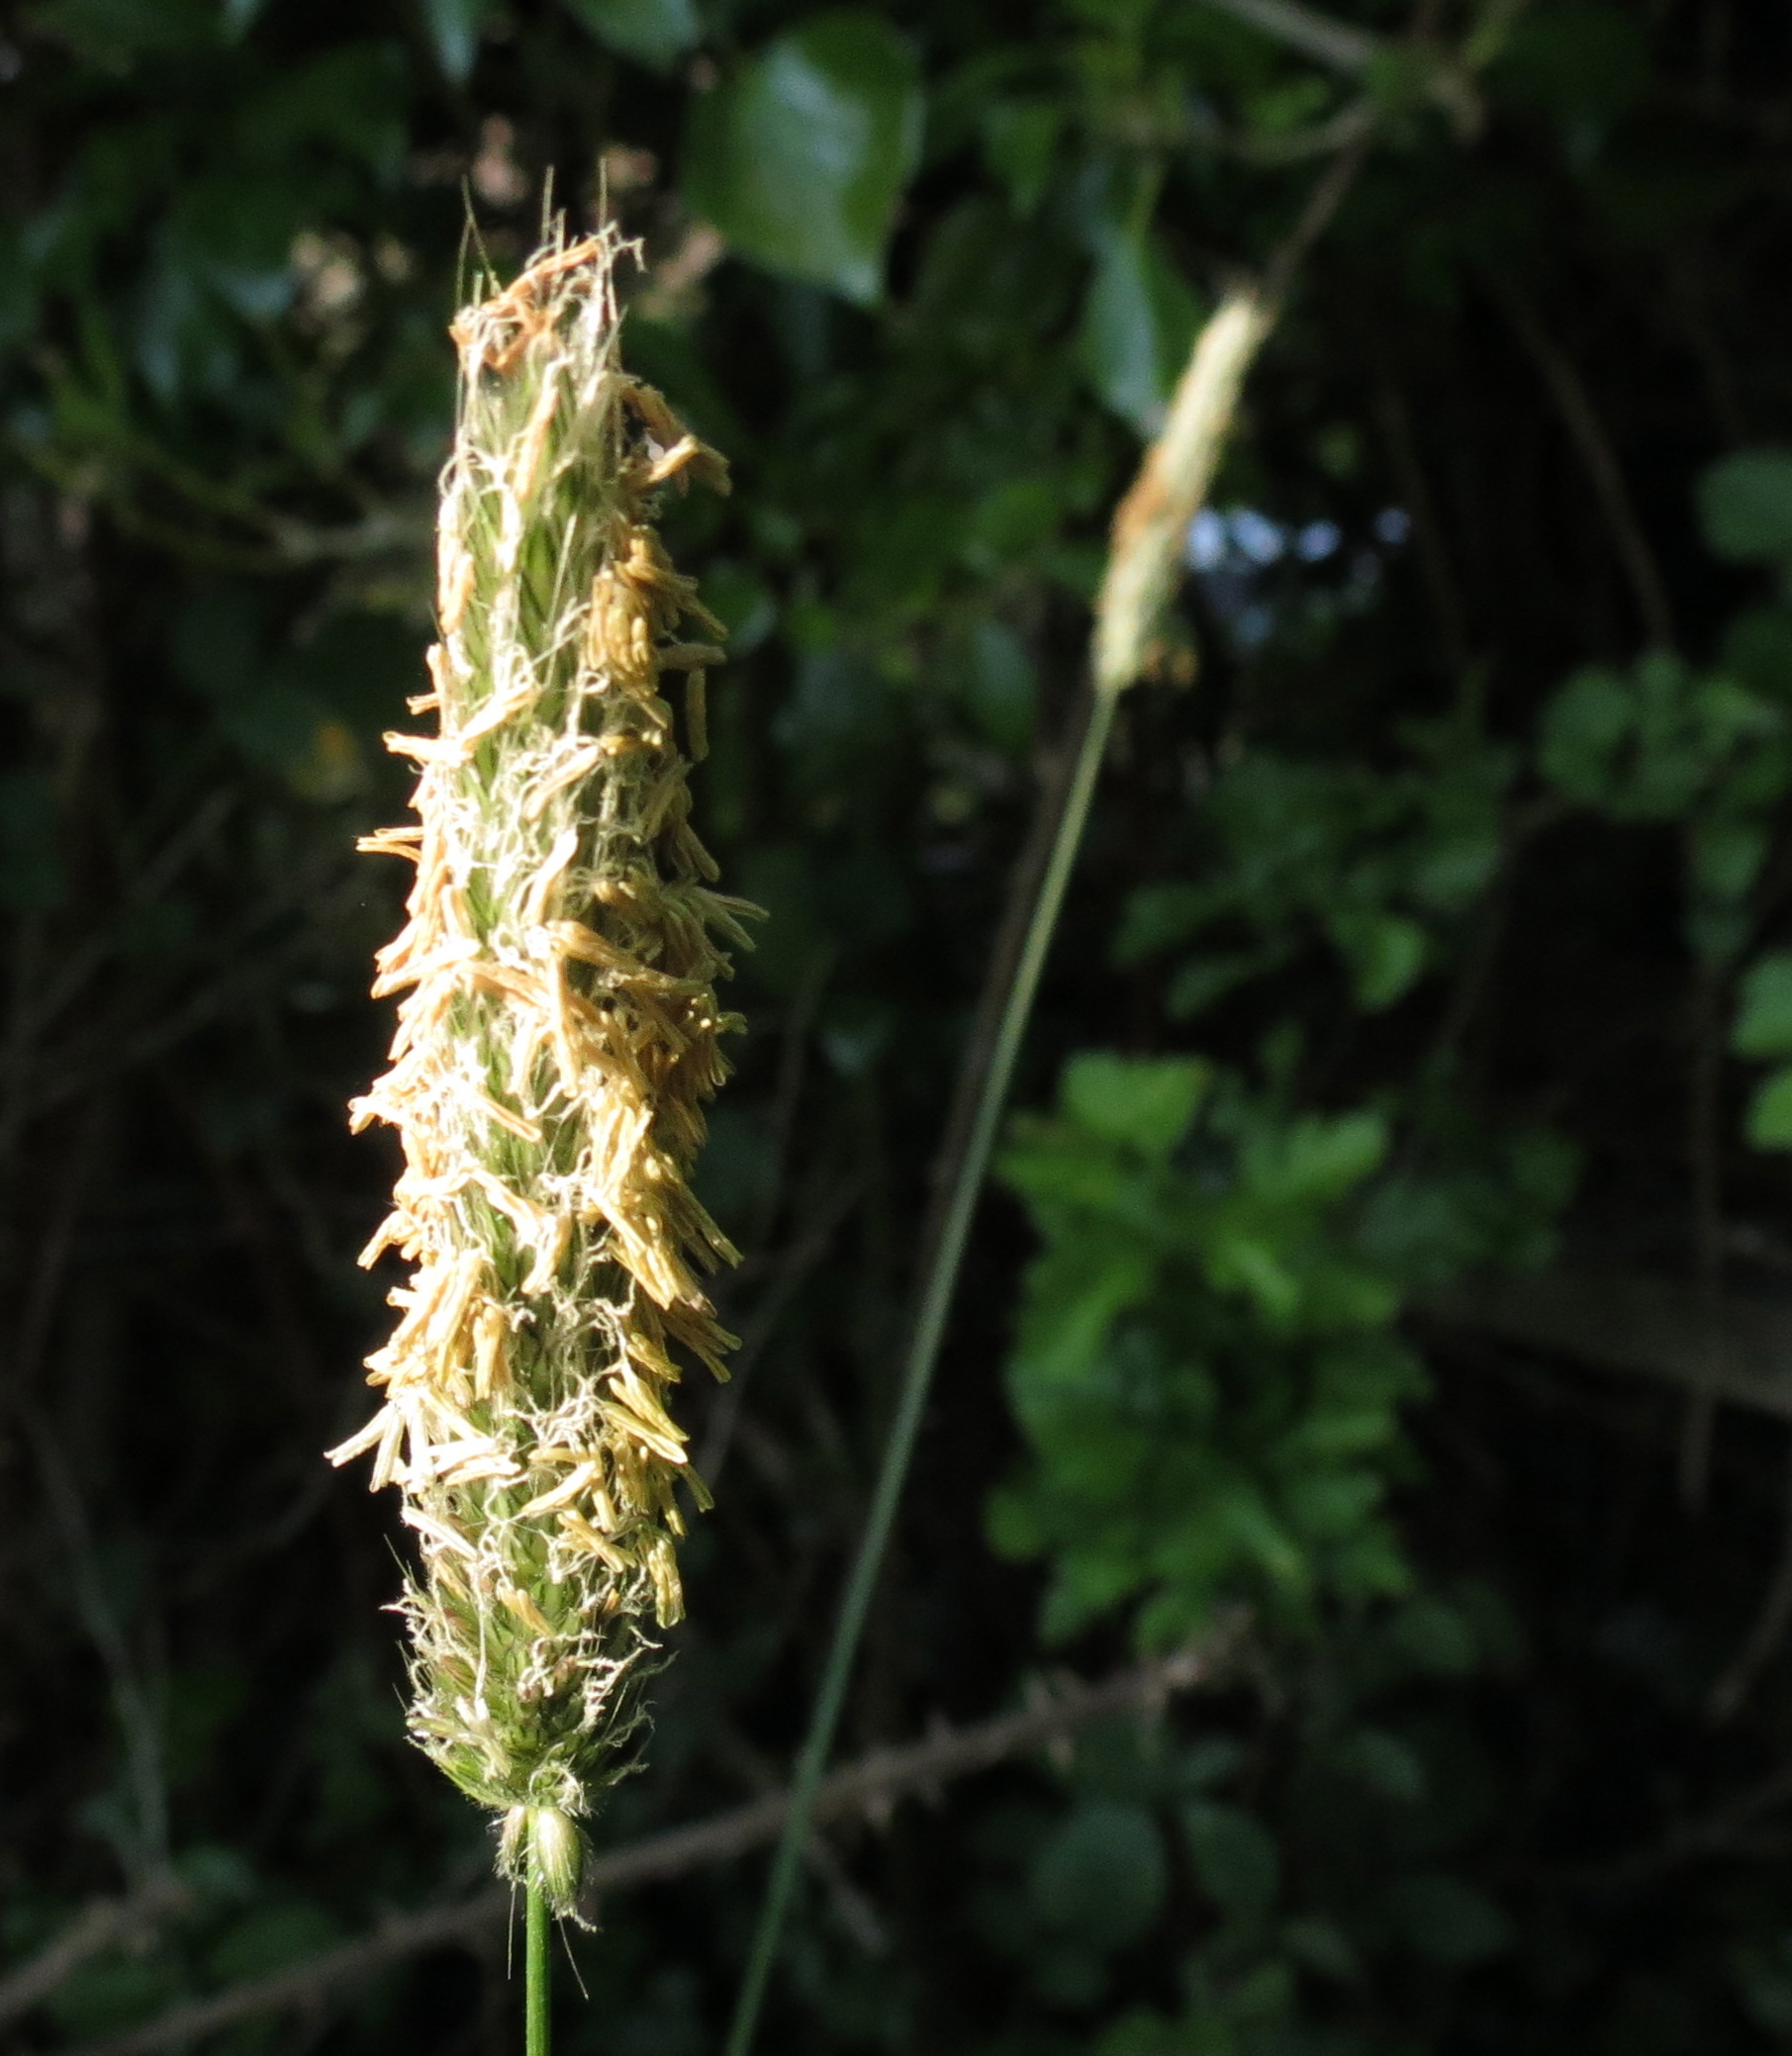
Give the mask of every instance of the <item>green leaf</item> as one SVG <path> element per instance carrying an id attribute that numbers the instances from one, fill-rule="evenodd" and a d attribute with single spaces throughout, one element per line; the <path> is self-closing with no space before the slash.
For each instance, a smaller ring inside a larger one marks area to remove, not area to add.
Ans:
<path id="1" fill-rule="evenodd" d="M 1767 820 L 1743 818 L 1696 821 L 1690 835 L 1690 871 L 1694 890 L 1709 910 L 1739 908 L 1750 893 L 1770 845 L 1771 831 Z M 1745 919 L 1735 924 L 1745 934 L 1748 924 Z"/>
<path id="2" fill-rule="evenodd" d="M 1178 1020 L 1191 1019 L 1238 986 L 1285 963 L 1293 953 L 1285 939 L 1254 948 L 1195 958 L 1182 965 L 1169 985 L 1166 997 L 1167 1011 Z"/>
<path id="3" fill-rule="evenodd" d="M 172 1951 L 158 1950 L 135 1957 L 114 1951 L 103 1952 L 80 1963 L 72 1975 L 59 1983 L 47 2001 L 47 2011 L 62 2034 L 77 2043 L 98 2037 L 107 2037 L 150 2017 L 189 1991 Z"/>
<path id="4" fill-rule="evenodd" d="M 1294 1119 L 1280 1134 L 1264 1136 L 1247 1151 L 1242 1168 L 1247 1188 L 1255 1194 L 1283 1203 L 1291 1201 L 1325 1202 L 1341 1198 L 1379 1165 L 1386 1152 L 1388 1139 L 1385 1121 L 1374 1112 L 1363 1111 L 1334 1117 L 1308 1114 Z"/>
<path id="5" fill-rule="evenodd" d="M 1036 1297 L 1025 1317 L 1014 1366 L 1015 1383 L 1025 1380 L 1025 1391 L 1017 1389 L 1016 1400 L 1024 1412 L 1028 1394 L 1043 1396 L 1085 1378 L 1119 1314 L 1147 1294 L 1154 1280 L 1154 1267 L 1144 1253 L 1126 1250 L 1114 1252 L 1107 1262 L 1061 1262 L 1035 1273 Z"/>
<path id="6" fill-rule="evenodd" d="M 251 1907 L 213 1943 L 208 1952 L 208 1969 L 222 1982 L 236 1982 L 277 1971 L 317 1953 L 338 1937 L 341 1930 L 331 1916 L 320 1907 L 305 1902 L 275 1900 Z"/>
<path id="7" fill-rule="evenodd" d="M 1281 1947 L 1302 1967 L 1339 1983 L 1351 1983 L 1362 1976 L 1361 1959 L 1336 1921 L 1325 1916 L 1304 1916 L 1285 1921 L 1280 1928 Z"/>
<path id="8" fill-rule="evenodd" d="M 697 44 L 702 31 L 692 0 L 563 0 L 568 10 L 603 45 L 655 70 L 666 71 L 677 57 Z"/>
<path id="9" fill-rule="evenodd" d="M 1396 1647 L 1421 1672 L 1440 1677 L 1466 1676 L 1475 1668 L 1479 1652 L 1473 1625 L 1467 1613 L 1435 1597 L 1421 1597 L 1406 1604 L 1389 1623 L 1389 1637 Z"/>
<path id="10" fill-rule="evenodd" d="M 62 43 L 74 55 L 104 72 L 123 73 L 140 57 L 216 45 L 225 26 L 210 0 L 44 0 L 28 13 L 30 31 Z"/>
<path id="11" fill-rule="evenodd" d="M 1437 62 L 1425 48 L 1391 42 L 1374 50 L 1363 72 L 1364 89 L 1384 114 L 1397 114 L 1422 106 L 1437 74 Z"/>
<path id="12" fill-rule="evenodd" d="M 1792 1149 L 1792 1069 L 1784 1069 L 1772 1075 L 1754 1094 L 1746 1115 L 1745 1132 L 1750 1143 L 1761 1149 Z"/>
<path id="13" fill-rule="evenodd" d="M 773 43 L 696 105 L 687 139 L 682 181 L 686 200 L 745 256 L 774 271 L 824 286 L 863 306 L 881 296 L 884 253 L 900 195 L 918 161 L 924 109 L 918 67 L 909 46 L 888 23 L 868 13 L 826 14 Z"/>
<path id="14" fill-rule="evenodd" d="M 1233 1919 L 1260 1920 L 1271 1909 L 1279 1887 L 1279 1858 L 1274 1841 L 1257 1820 L 1238 1808 L 1215 1802 L 1188 1803 L 1181 1811 L 1182 1827 L 1195 1873 L 1205 1893 Z"/>
<path id="15" fill-rule="evenodd" d="M 1222 2022 L 1203 2020 L 1192 2034 L 1186 2021 L 1169 2019 L 1140 2008 L 1123 2015 L 1106 2028 L 1095 2047 L 1096 2056 L 1233 2056 L 1234 2045 L 1229 2032 Z"/>
<path id="16" fill-rule="evenodd" d="M 702 587 L 704 603 L 720 617 L 726 630 L 729 659 L 738 660 L 762 645 L 778 622 L 777 602 L 769 587 L 750 571 L 734 564 L 721 564 L 707 573 Z"/>
<path id="17" fill-rule="evenodd" d="M 423 0 L 424 17 L 436 60 L 445 76 L 453 83 L 462 83 L 470 76 L 488 15 L 488 0 Z"/>
<path id="18" fill-rule="evenodd" d="M 1740 1055 L 1756 1058 L 1792 1058 L 1792 952 L 1776 952 L 1759 959 L 1743 980 L 1739 1015 L 1732 1034 L 1732 1048 Z"/>
<path id="19" fill-rule="evenodd" d="M 1032 215 L 1044 194 L 1063 122 L 1063 109 L 1049 101 L 996 101 L 983 115 L 984 155 L 990 172 L 1002 183 L 1017 214 Z"/>
<path id="20" fill-rule="evenodd" d="M 1541 109 L 1567 125 L 1606 126 L 1630 105 L 1649 80 L 1650 54 L 1641 23 L 1625 11 L 1597 0 L 1557 0 L 1550 7 L 1531 11 L 1512 32 L 1505 50 L 1491 75 L 1496 88 L 1512 100 Z"/>
<path id="21" fill-rule="evenodd" d="M 1408 918 L 1376 909 L 1340 911 L 1328 923 L 1334 942 L 1349 962 L 1357 1000 L 1368 1012 L 1383 1010 L 1408 992 L 1423 971 L 1428 946 L 1424 929 Z"/>
<path id="22" fill-rule="evenodd" d="M 1016 753 L 1024 748 L 1032 733 L 1037 690 L 1034 671 L 1026 649 L 1011 628 L 999 620 L 986 619 L 976 622 L 960 646 L 953 651 L 945 672 L 971 720 L 986 739 L 1003 749 Z"/>
<path id="23" fill-rule="evenodd" d="M 1427 1873 L 1402 1879 L 1386 1893 L 1387 1909 L 1415 1953 L 1441 1964 L 1461 1968 L 1491 1959 L 1511 1947 L 1511 1923 L 1497 1906 L 1478 1890 L 1446 1873 Z"/>
<path id="24" fill-rule="evenodd" d="M 1543 774 L 1562 791 L 1588 804 L 1604 801 L 1611 784 L 1610 762 L 1630 734 L 1633 720 L 1632 701 L 1618 677 L 1605 670 L 1589 670 L 1576 674 L 1555 696 L 1546 708 L 1539 758 Z"/>
<path id="25" fill-rule="evenodd" d="M 1162 1159 L 1183 1138 L 1211 1081 L 1211 1068 L 1200 1060 L 1130 1060 L 1102 1052 L 1076 1057 L 1066 1069 L 1062 1089 L 1063 1110 L 1091 1134 Z"/>
<path id="26" fill-rule="evenodd" d="M 1669 820 L 1688 812 L 1704 791 L 1758 764 L 1770 783 L 1783 782 L 1777 759 L 1756 746 L 1784 726 L 1780 711 L 1728 678 L 1696 676 L 1676 655 L 1658 651 L 1648 654 L 1627 675 L 1592 669 L 1575 675 L 1556 693 L 1546 708 L 1539 755 L 1544 775 L 1567 794 L 1622 821 Z"/>
<path id="27" fill-rule="evenodd" d="M 1724 634 L 1719 656 L 1723 670 L 1751 692 L 1782 703 L 1792 700 L 1792 613 L 1783 607 L 1765 607 L 1748 609 L 1735 619 Z"/>
<path id="28" fill-rule="evenodd" d="M 60 839 L 55 791 L 49 779 L 31 770 L 0 773 L 0 905 L 15 911 L 46 911 L 62 898 L 66 884 L 58 847 Z"/>
<path id="29" fill-rule="evenodd" d="M 1698 482 L 1698 506 L 1707 542 L 1715 554 L 1735 561 L 1792 561 L 1792 449 L 1761 448 L 1736 453 L 1710 468 Z"/>
<path id="30" fill-rule="evenodd" d="M 1048 1545 L 1049 1536 L 1034 1499 L 1024 1491 L 1009 1487 L 999 1487 L 991 1494 L 986 1514 L 986 1532 L 991 1547 L 997 1555 L 1020 1561 L 1042 1554 Z"/>
<path id="31" fill-rule="evenodd" d="M 1792 2038 L 1792 1936 L 1781 1934 L 1773 1945 L 1740 1944 L 1731 1955 L 1731 1967 L 1744 2004 L 1758 2025 L 1778 2042 Z"/>
<path id="32" fill-rule="evenodd" d="M 1174 944 L 1186 940 L 1213 918 L 1226 901 L 1211 886 L 1176 882 L 1142 887 L 1127 901 L 1113 949 L 1114 962 L 1124 967 L 1135 965 Z"/>
<path id="33" fill-rule="evenodd" d="M 1084 314 L 1080 344 L 1084 364 L 1099 398 L 1143 436 L 1153 437 L 1163 424 L 1170 396 L 1188 353 L 1200 317 L 1199 303 L 1152 236 L 1111 231 L 1103 237 Z"/>
<path id="34" fill-rule="evenodd" d="M 1408 1742 L 1382 1729 L 1367 1728 L 1344 1737 L 1337 1746 L 1335 1758 L 1338 1769 L 1356 1782 L 1384 1799 L 1402 1806 L 1416 1805 L 1425 1795 L 1427 1782 L 1423 1761 Z"/>
<path id="35" fill-rule="evenodd" d="M 1115 1801 L 1097 1801 L 1081 1806 L 1058 1826 L 1037 1857 L 1029 1884 L 1033 1908 L 1050 1926 L 1074 1932 L 1082 1942 L 1102 1950 L 1114 1950 L 1140 1938 L 1159 1916 L 1167 1888 L 1167 1867 L 1162 1837 L 1154 1820 L 1142 1807 Z"/>
<path id="36" fill-rule="evenodd" d="M 1291 1322 L 1301 1306 L 1301 1281 L 1282 1261 L 1279 1249 L 1268 1239 L 1222 1217 L 1210 1233 L 1205 1252 L 1205 1270 L 1209 1282 L 1217 1291 L 1246 1293 L 1266 1319 L 1279 1328 Z"/>

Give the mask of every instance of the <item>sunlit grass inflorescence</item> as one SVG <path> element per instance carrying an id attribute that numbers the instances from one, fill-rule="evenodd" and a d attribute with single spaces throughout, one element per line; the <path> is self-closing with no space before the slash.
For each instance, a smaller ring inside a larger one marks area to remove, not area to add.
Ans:
<path id="1" fill-rule="evenodd" d="M 412 1734 L 463 1792 L 505 1816 L 503 1866 L 570 1912 L 577 1896 L 581 1817 L 627 1766 L 653 1630 L 680 1619 L 678 1478 L 707 1503 L 665 1403 L 679 1349 L 720 1375 L 728 1344 L 699 1278 L 735 1253 L 687 1186 L 707 1100 L 726 1074 L 714 987 L 748 907 L 711 890 L 716 868 L 689 825 L 688 763 L 660 681 L 683 675 L 685 744 L 704 753 L 704 671 L 719 659 L 718 626 L 669 561 L 653 525 L 658 495 L 693 478 L 726 491 L 726 466 L 619 366 L 613 269 L 623 245 L 612 231 L 569 248 L 556 238 L 507 290 L 491 290 L 454 323 L 462 385 L 456 445 L 443 477 L 438 535 L 438 644 L 428 653 L 437 734 L 387 740 L 420 765 L 416 823 L 367 837 L 361 846 L 416 862 L 407 927 L 379 956 L 376 996 L 405 990 L 390 1069 L 352 1108 L 355 1128 L 381 1118 L 399 1128 L 406 1166 L 364 1264 L 390 1247 L 414 1263 L 395 1334 L 367 1362 L 385 1404 L 331 1460 L 373 1450 L 373 1486 L 398 1483 L 422 1557 L 402 1602 L 412 1638 Z"/>

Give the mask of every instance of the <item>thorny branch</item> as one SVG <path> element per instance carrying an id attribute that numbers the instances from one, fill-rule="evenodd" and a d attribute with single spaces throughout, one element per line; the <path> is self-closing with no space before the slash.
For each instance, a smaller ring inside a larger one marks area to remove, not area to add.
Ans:
<path id="1" fill-rule="evenodd" d="M 0 2025 L 25 2015 L 52 1993 L 82 1964 L 110 1947 L 129 1942 L 189 1903 L 188 1891 L 173 1872 L 162 1871 L 126 1897 L 92 1902 L 36 1956 L 0 1981 Z"/>
<path id="2" fill-rule="evenodd" d="M 941 1728 L 918 1741 L 873 1750 L 822 1779 L 812 1817 L 816 1824 L 858 1819 L 882 1824 L 902 1798 L 935 1794 L 948 1781 L 987 1769 L 1073 1733 L 1096 1720 L 1152 1710 L 1171 1696 L 1212 1685 L 1236 1673 L 1245 1628 L 1242 1617 L 1223 1621 L 1206 1640 L 1090 1684 L 1069 1680 L 1040 1685 L 1024 1707 L 967 1729 Z M 492 1887 L 469 1899 L 390 1916 L 370 1933 L 268 1976 L 176 2008 L 142 2026 L 72 2052 L 74 2056 L 140 2056 L 190 2043 L 246 2020 L 289 2010 L 324 2012 L 349 1985 L 414 1956 L 444 1947 L 474 1948 L 513 1915 L 510 1890 Z M 586 1885 L 600 1894 L 631 1890 L 728 1860 L 775 1839 L 784 1824 L 790 1794 L 784 1790 L 704 1820 L 599 1855 L 587 1866 Z M 30 2005 L 37 2003 L 91 1950 L 69 1955 L 54 1977 L 38 1971 L 66 1946 L 64 1937 L 0 1990 L 0 1996 L 32 1979 Z"/>

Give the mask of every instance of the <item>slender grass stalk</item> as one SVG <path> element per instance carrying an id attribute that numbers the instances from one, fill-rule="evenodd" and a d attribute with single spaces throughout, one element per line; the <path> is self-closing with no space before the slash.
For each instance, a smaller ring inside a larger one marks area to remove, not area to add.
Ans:
<path id="1" fill-rule="evenodd" d="M 1255 289 L 1242 286 L 1229 294 L 1199 335 L 1161 435 L 1116 515 L 1108 569 L 1097 609 L 1091 656 L 1093 692 L 1044 867 L 990 1047 L 971 1059 L 983 1065 L 961 1153 L 948 1177 L 940 1225 L 922 1284 L 897 1398 L 866 1523 L 842 1598 L 729 2031 L 725 2056 L 748 2056 L 779 1946 L 814 1804 L 916 1440 L 993 1142 L 1086 821 L 1120 695 L 1142 672 L 1159 615 L 1172 591 L 1182 535 L 1210 486 L 1246 372 L 1273 324 L 1273 306 Z"/>
<path id="2" fill-rule="evenodd" d="M 704 675 L 720 629 L 668 560 L 653 523 L 661 493 L 698 479 L 726 490 L 725 466 L 619 365 L 613 268 L 623 246 L 612 231 L 569 248 L 557 238 L 507 289 L 489 288 L 453 325 L 462 372 L 456 445 L 442 481 L 433 689 L 411 704 L 437 713 L 437 733 L 387 739 L 420 765 L 416 822 L 363 840 L 418 867 L 405 930 L 380 954 L 375 995 L 405 990 L 390 1069 L 353 1107 L 355 1127 L 380 1118 L 398 1127 L 406 1158 L 390 1213 L 361 1260 L 395 1249 L 414 1265 L 393 1338 L 367 1360 L 384 1405 L 330 1459 L 374 1451 L 372 1484 L 398 1483 L 422 1560 L 400 1604 L 411 1637 L 412 1735 L 462 1791 L 501 1818 L 500 1868 L 526 1890 L 529 2048 L 546 2045 L 546 1919 L 578 1914 L 586 1819 L 604 1790 L 634 1766 L 641 1685 L 683 1604 L 674 1544 L 685 1529 L 676 1485 L 708 1504 L 665 1404 L 682 1355 L 720 1373 L 728 1347 L 699 1276 L 735 1254 L 688 1188 L 707 1101 L 726 1075 L 714 987 L 748 907 L 710 890 L 716 868 L 689 826 L 688 757 L 704 753 Z M 686 676 L 682 728 L 660 689 L 665 674 Z"/>
<path id="3" fill-rule="evenodd" d="M 550 2056 L 551 2036 L 551 1968 L 548 1895 L 539 1882 L 532 1879 L 525 1890 L 525 2056 Z"/>

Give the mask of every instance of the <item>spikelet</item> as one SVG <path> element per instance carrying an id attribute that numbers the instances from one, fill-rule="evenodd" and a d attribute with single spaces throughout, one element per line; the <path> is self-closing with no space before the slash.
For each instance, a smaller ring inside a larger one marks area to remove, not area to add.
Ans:
<path id="1" fill-rule="evenodd" d="M 721 1375 L 728 1346 L 699 1278 L 736 1254 L 687 1187 L 707 1102 L 726 1074 L 714 986 L 750 906 L 710 890 L 716 868 L 689 825 L 688 768 L 661 678 L 684 675 L 686 742 L 703 753 L 703 682 L 720 627 L 671 564 L 652 525 L 658 493 L 696 478 L 725 492 L 726 466 L 619 366 L 613 265 L 624 247 L 612 231 L 571 247 L 554 240 L 513 284 L 464 311 L 451 329 L 461 359 L 458 436 L 442 482 L 437 568 L 440 640 L 428 656 L 437 733 L 386 739 L 420 766 L 416 824 L 365 837 L 362 847 L 415 862 L 408 925 L 379 956 L 375 996 L 405 991 L 390 1069 L 351 1109 L 356 1130 L 379 1118 L 400 1130 L 405 1159 L 392 1209 L 360 1261 L 393 1248 L 414 1265 L 391 1340 L 366 1361 L 385 1404 L 330 1459 L 374 1451 L 372 1485 L 398 1484 L 422 1560 L 401 1604 L 411 1634 L 412 1735 L 466 1795 L 504 1816 L 503 1868 L 545 1883 L 558 1912 L 574 1908 L 583 1841 L 577 1822 L 626 1767 L 655 1629 L 680 1619 L 678 1479 L 708 1504 L 665 1402 L 680 1351 Z"/>

